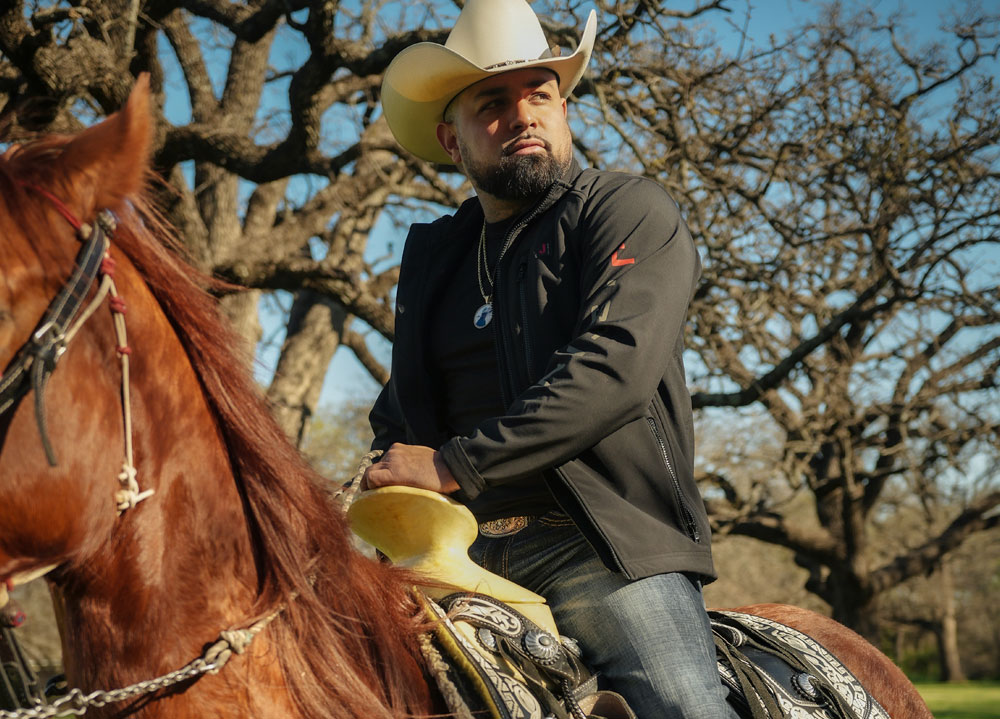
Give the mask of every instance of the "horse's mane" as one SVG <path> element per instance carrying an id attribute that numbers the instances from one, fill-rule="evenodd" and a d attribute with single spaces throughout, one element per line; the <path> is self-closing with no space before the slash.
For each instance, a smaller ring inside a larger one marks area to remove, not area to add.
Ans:
<path id="1" fill-rule="evenodd" d="M 112 240 L 142 275 L 174 328 L 196 372 L 225 439 L 251 531 L 259 582 L 256 610 L 263 617 L 283 602 L 287 606 L 278 620 L 268 626 L 291 693 L 305 716 L 398 718 L 428 712 L 431 705 L 416 640 L 418 610 L 404 576 L 357 553 L 351 547 L 345 521 L 321 486 L 322 481 L 278 428 L 236 349 L 242 345 L 204 289 L 210 281 L 181 259 L 172 229 L 153 208 L 145 191 L 131 195 L 115 211 L 120 225 Z M 0 156 L 0 192 L 14 222 L 36 228 L 49 224 L 53 234 L 64 235 L 66 226 L 56 228 L 43 200 L 24 183 L 40 185 L 64 199 L 74 189 L 45 171 L 69 138 L 48 137 Z"/>

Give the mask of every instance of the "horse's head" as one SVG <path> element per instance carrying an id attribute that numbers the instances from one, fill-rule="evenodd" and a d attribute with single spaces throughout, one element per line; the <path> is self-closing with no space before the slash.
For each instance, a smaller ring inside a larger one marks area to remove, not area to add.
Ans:
<path id="1" fill-rule="evenodd" d="M 0 417 L 0 581 L 44 565 L 65 563 L 83 557 L 108 538 L 116 516 L 113 499 L 124 454 L 120 442 L 108 447 L 109 437 L 122 437 L 121 372 L 115 352 L 118 344 L 107 303 L 98 308 L 64 350 L 57 333 L 76 318 L 68 318 L 52 332 L 44 320 L 59 314 L 60 296 L 67 285 L 72 285 L 88 229 L 78 230 L 74 222 L 94 225 L 100 210 L 121 213 L 143 184 L 151 145 L 148 80 L 140 78 L 125 109 L 72 138 L 50 137 L 10 149 L 0 157 L 0 254 L 3 270 L 0 285 L 0 368 L 5 368 L 0 385 Z M 73 294 L 85 294 L 83 306 L 96 295 L 98 283 L 81 282 Z M 33 344 L 33 338 L 48 336 L 55 342 Z M 46 436 L 52 441 L 48 458 L 42 442 Z M 100 264 L 103 247 L 94 261 Z M 54 368 L 51 359 L 61 354 Z"/>

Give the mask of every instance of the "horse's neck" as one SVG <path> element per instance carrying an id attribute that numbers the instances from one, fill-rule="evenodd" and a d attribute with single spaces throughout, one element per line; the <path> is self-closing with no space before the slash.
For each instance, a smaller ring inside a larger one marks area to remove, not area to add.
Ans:
<path id="1" fill-rule="evenodd" d="M 126 283 L 122 290 L 129 303 L 128 330 L 132 349 L 131 388 L 137 480 L 142 490 L 153 489 L 155 493 L 117 519 L 110 540 L 68 577 L 62 589 L 65 603 L 65 662 L 70 685 L 106 689 L 154 677 L 187 664 L 218 638 L 219 632 L 247 621 L 255 593 L 256 579 L 249 533 L 224 441 L 195 374 L 171 328 L 144 286 Z M 151 704 L 151 717 L 165 710 L 171 716 L 185 716 L 182 698 Z M 123 446 L 119 437 L 112 437 L 108 452 Z M 258 642 L 259 651 L 268 645 L 265 637 Z M 197 691 L 191 690 L 192 700 L 197 705 Z M 197 684 L 213 684 L 211 676 Z M 205 716 L 194 707 L 191 716 Z M 253 662 L 260 667 L 274 662 Z"/>
<path id="2" fill-rule="evenodd" d="M 202 654 L 224 629 L 242 627 L 274 607 L 258 607 L 258 562 L 266 573 L 264 593 L 288 604 L 281 617 L 257 636 L 247 654 L 233 657 L 218 675 L 205 676 L 143 710 L 143 717 L 272 717 L 325 716 L 354 718 L 391 715 L 426 714 L 431 708 L 413 622 L 417 610 L 404 580 L 395 572 L 351 553 L 344 527 L 287 445 L 273 447 L 281 432 L 258 423 L 241 424 L 239 407 L 260 411 L 238 388 L 219 379 L 214 392 L 226 417 L 225 438 L 249 450 L 231 457 L 246 473 L 238 488 L 221 426 L 176 335 L 145 286 L 134 276 L 120 288 L 128 301 L 129 342 L 133 349 L 132 386 L 138 484 L 156 493 L 115 521 L 110 536 L 62 577 L 66 603 L 67 674 L 71 685 L 88 689 L 120 687 L 178 669 Z M 199 354 L 203 375 L 210 379 L 218 367 Z M 255 441 L 276 453 L 266 458 L 251 450 Z M 107 439 L 119 448 L 120 436 Z"/>

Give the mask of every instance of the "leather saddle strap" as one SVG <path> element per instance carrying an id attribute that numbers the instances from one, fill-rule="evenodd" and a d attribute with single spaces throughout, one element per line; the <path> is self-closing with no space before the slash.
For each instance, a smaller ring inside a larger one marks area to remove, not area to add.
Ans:
<path id="1" fill-rule="evenodd" d="M 803 672 L 813 676 L 815 687 L 835 716 L 845 719 L 859 719 L 858 715 L 847 701 L 829 682 L 813 674 L 811 669 L 793 649 L 763 633 L 755 631 L 749 626 L 722 612 L 711 612 L 710 616 L 712 620 L 726 626 L 733 626 L 745 637 L 744 641 L 746 645 L 776 657 L 797 671 Z M 720 642 L 727 647 L 726 655 L 742 686 L 741 671 L 737 664 L 754 669 L 747 673 L 757 675 L 756 666 L 752 663 L 715 631 L 715 636 L 717 647 Z M 743 662 L 732 661 L 734 652 L 742 658 Z M 745 694 L 748 704 L 753 705 L 752 694 Z M 759 692 L 760 697 L 771 696 L 769 690 L 763 694 Z M 784 716 L 780 711 L 774 717 Z"/>
<path id="2" fill-rule="evenodd" d="M 767 686 L 760 676 L 742 655 L 738 654 L 730 644 L 717 634 L 714 637 L 717 650 L 732 670 L 738 682 L 747 706 L 753 719 L 781 719 L 784 715 Z"/>

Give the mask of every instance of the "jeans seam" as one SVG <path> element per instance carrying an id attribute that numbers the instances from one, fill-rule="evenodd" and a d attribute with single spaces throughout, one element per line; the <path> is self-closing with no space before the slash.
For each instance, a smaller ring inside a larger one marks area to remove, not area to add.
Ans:
<path id="1" fill-rule="evenodd" d="M 539 519 L 540 523 L 546 526 L 556 527 L 571 526 L 575 524 L 572 519 L 551 519 L 543 517 Z"/>
<path id="2" fill-rule="evenodd" d="M 516 533 L 505 538 L 502 546 L 501 559 L 501 568 L 502 576 L 506 579 L 510 579 L 510 571 L 509 564 L 510 550 Z"/>
<path id="3" fill-rule="evenodd" d="M 561 512 L 551 511 L 538 517 L 538 522 L 543 525 L 552 527 L 571 526 L 575 526 L 575 523 L 571 517 Z"/>

